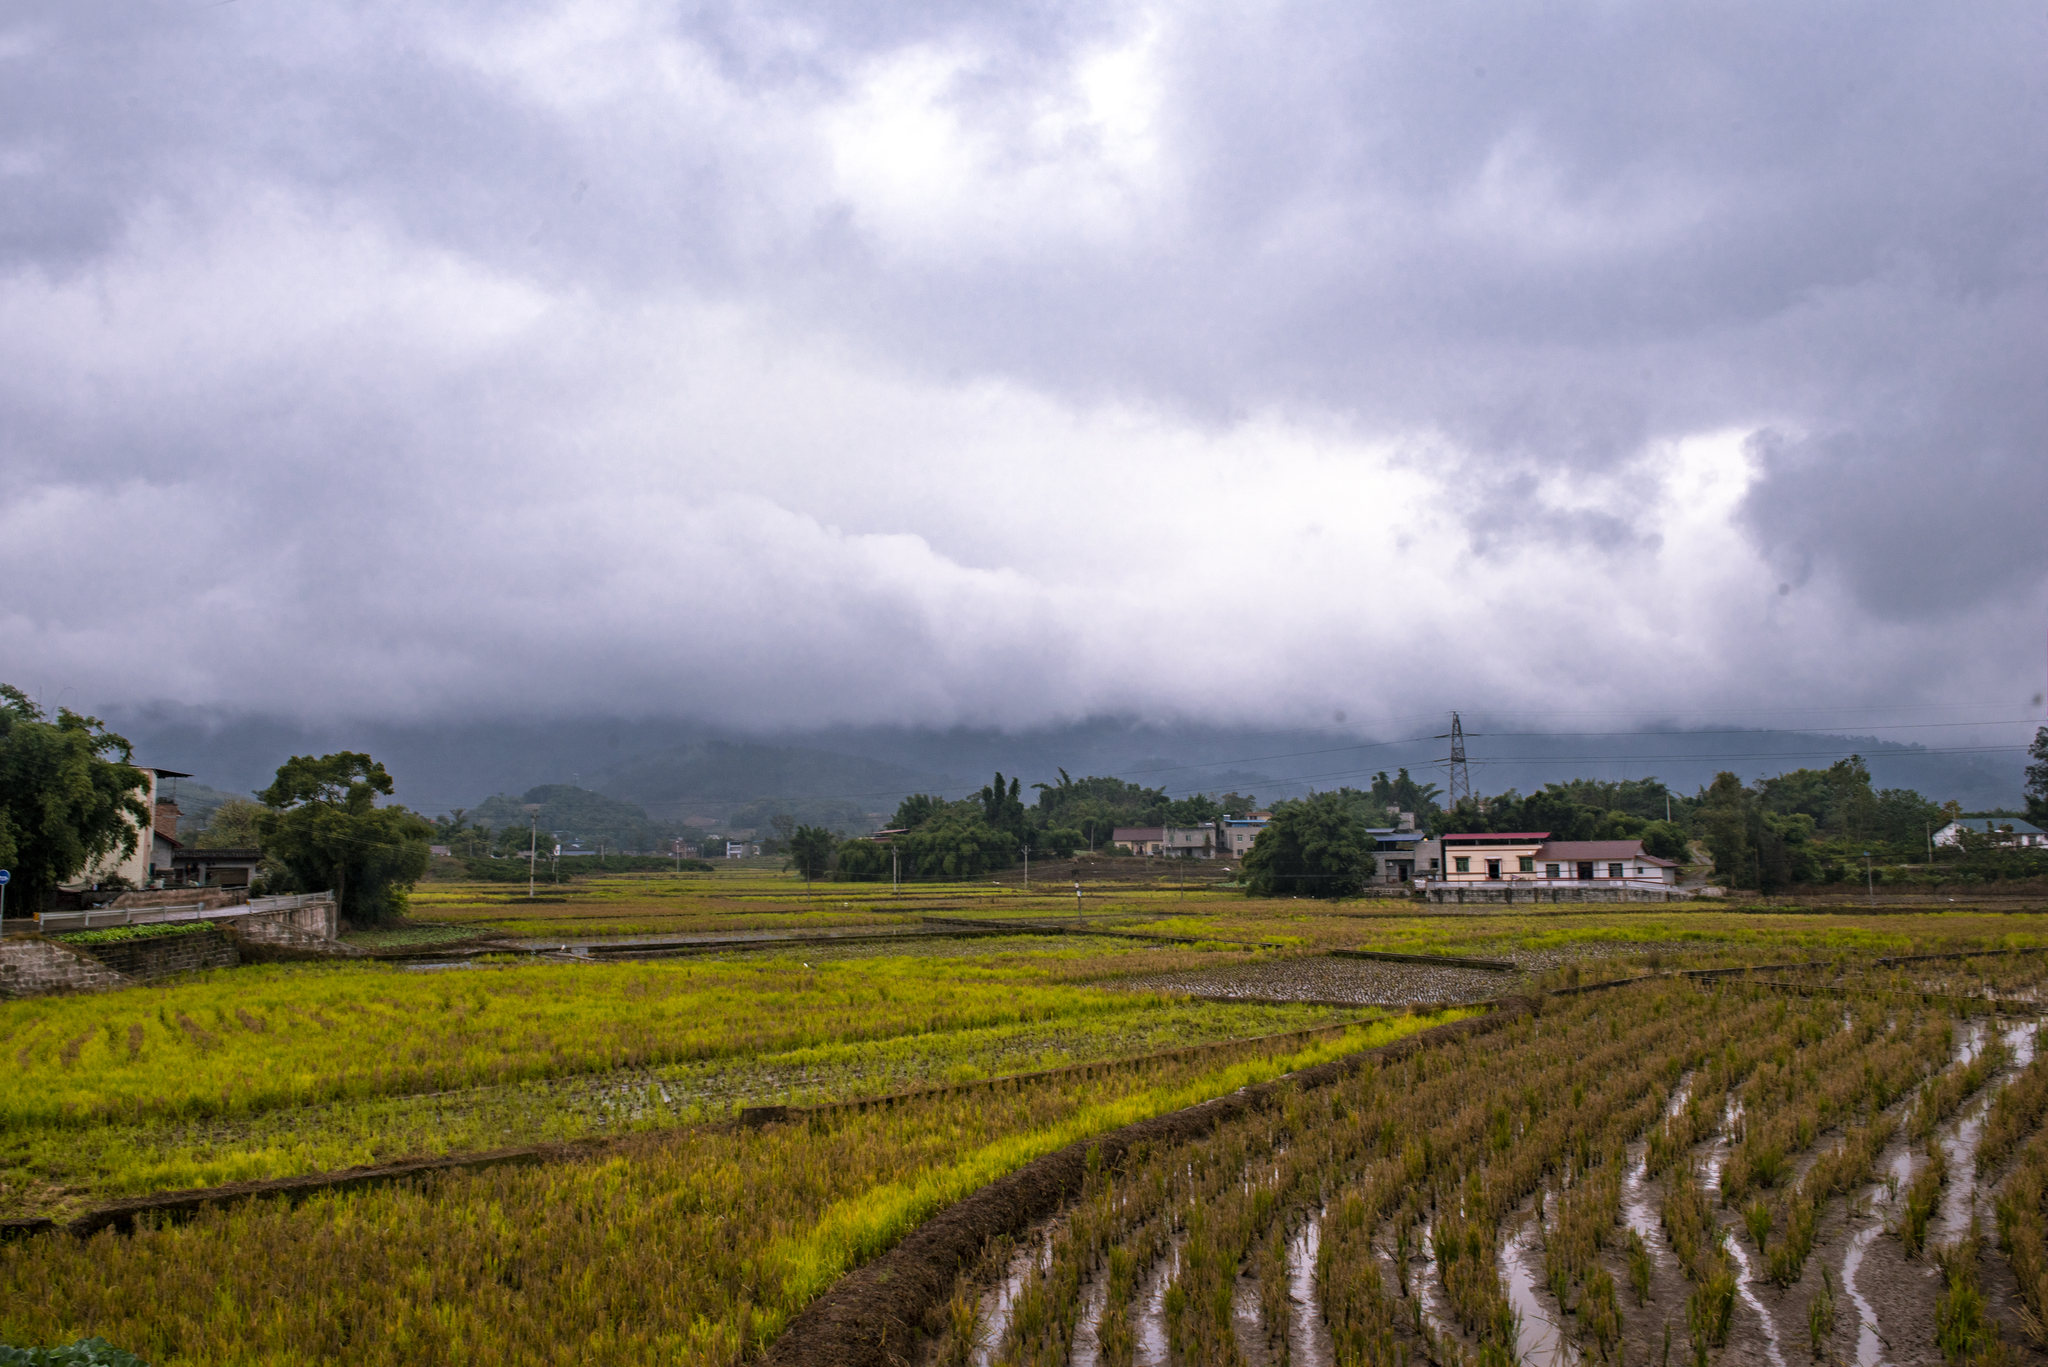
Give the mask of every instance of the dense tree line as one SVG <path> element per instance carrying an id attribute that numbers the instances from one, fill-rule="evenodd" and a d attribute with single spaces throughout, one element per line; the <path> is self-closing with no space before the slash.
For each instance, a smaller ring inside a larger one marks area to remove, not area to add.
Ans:
<path id="1" fill-rule="evenodd" d="M 1824 769 L 1800 768 L 1749 783 L 1727 771 L 1692 796 L 1679 795 L 1654 778 L 1613 782 L 1582 780 L 1553 784 L 1527 796 L 1512 790 L 1494 797 L 1460 802 L 1433 822 L 1435 832 L 1548 831 L 1554 839 L 1641 839 L 1647 852 L 1686 863 L 1703 852 L 1718 883 L 1769 892 L 1796 884 L 1830 883 L 1862 877 L 1868 852 L 1870 865 L 1939 859 L 1956 862 L 1963 877 L 2009 877 L 2048 874 L 2048 858 L 2009 847 L 1993 837 L 1966 836 L 1957 849 L 1931 850 L 1931 834 L 1962 812 L 1955 804 L 1939 804 L 1908 788 L 1875 789 L 1865 760 L 1855 754 Z M 2028 809 L 2048 818 L 2048 727 L 2035 740 L 2027 790 Z"/>

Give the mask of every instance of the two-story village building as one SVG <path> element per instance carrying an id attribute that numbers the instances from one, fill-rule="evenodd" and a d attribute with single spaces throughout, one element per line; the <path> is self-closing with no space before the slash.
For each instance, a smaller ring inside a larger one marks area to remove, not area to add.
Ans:
<path id="1" fill-rule="evenodd" d="M 1514 881 L 1544 884 L 1607 881 L 1672 887 L 1678 880 L 1679 864 L 1644 852 L 1640 840 L 1552 841 L 1548 832 L 1446 834 L 1440 840 L 1443 867 L 1436 877 L 1447 883 Z"/>
<path id="2" fill-rule="evenodd" d="M 1168 855 L 1177 857 L 1211 859 L 1217 857 L 1220 845 L 1216 823 L 1206 822 L 1194 826 L 1118 827 L 1112 831 L 1112 842 L 1137 855 Z"/>

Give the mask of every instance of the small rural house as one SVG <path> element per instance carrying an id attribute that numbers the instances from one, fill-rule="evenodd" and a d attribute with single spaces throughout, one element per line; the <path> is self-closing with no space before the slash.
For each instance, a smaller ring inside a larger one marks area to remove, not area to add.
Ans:
<path id="1" fill-rule="evenodd" d="M 2048 847 L 2048 832 L 2024 820 L 2005 817 L 1961 818 L 1950 822 L 1933 833 L 1932 840 L 1936 846 L 1954 847 L 1962 844 L 1964 832 L 1988 837 L 1998 844 L 2029 848 Z"/>
<path id="2" fill-rule="evenodd" d="M 1258 835 L 1271 820 L 1271 812 L 1256 812 L 1240 817 L 1224 817 L 1219 824 L 1221 850 L 1226 858 L 1241 859 L 1249 852 Z"/>
<path id="3" fill-rule="evenodd" d="M 1218 837 L 1216 823 L 1206 822 L 1190 827 L 1119 827 L 1113 829 L 1112 842 L 1137 855 L 1169 855 L 1177 857 L 1211 859 L 1217 857 Z"/>
<path id="4" fill-rule="evenodd" d="M 1370 828 L 1369 833 L 1373 836 L 1376 862 L 1375 882 L 1382 884 L 1404 884 L 1412 882 L 1417 876 L 1429 876 L 1428 854 L 1432 843 L 1426 840 L 1424 832 L 1416 828 L 1412 813 L 1399 813 L 1400 825 L 1388 828 Z"/>
<path id="5" fill-rule="evenodd" d="M 1611 881 L 1669 886 L 1677 883 L 1679 866 L 1675 862 L 1645 853 L 1639 840 L 1551 841 L 1547 832 L 1449 834 L 1441 838 L 1443 869 L 1438 877 L 1450 883 L 1501 881 L 1532 882 L 1542 884 Z"/>

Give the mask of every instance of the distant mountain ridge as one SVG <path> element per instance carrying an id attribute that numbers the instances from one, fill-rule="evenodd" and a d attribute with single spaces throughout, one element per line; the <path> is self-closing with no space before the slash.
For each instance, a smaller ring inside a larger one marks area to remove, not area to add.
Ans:
<path id="1" fill-rule="evenodd" d="M 1175 794 L 1236 789 L 1269 801 L 1309 791 L 1368 783 L 1374 771 L 1407 768 L 1422 780 L 1443 784 L 1444 741 L 1429 736 L 1378 742 L 1333 730 L 1267 730 L 1107 719 L 1027 732 L 843 728 L 774 737 L 744 736 L 684 722 L 604 719 L 403 725 L 386 723 L 320 726 L 156 711 L 113 717 L 115 728 L 136 742 L 138 762 L 185 770 L 217 789 L 246 792 L 266 785 L 288 755 L 362 749 L 384 761 L 396 779 L 399 800 L 429 813 L 474 806 L 493 794 L 522 793 L 540 784 L 570 783 L 638 804 L 660 822 L 700 816 L 724 822 L 734 808 L 759 801 L 833 813 L 832 825 L 858 812 L 887 814 L 902 795 L 923 790 L 955 798 L 974 792 L 998 769 L 1032 782 L 1055 780 L 1061 767 L 1073 775 L 1112 774 Z M 2025 759 L 2017 750 L 1993 753 L 1918 747 L 1871 736 L 1772 730 L 1659 730 L 1595 736 L 1492 731 L 1482 719 L 1468 722 L 1473 788 L 1487 794 L 1571 778 L 1659 778 L 1676 791 L 1693 792 L 1726 768 L 1748 779 L 1862 753 L 1878 787 L 1905 787 L 1976 810 L 2017 804 Z"/>
<path id="2" fill-rule="evenodd" d="M 712 740 L 664 749 L 599 773 L 589 783 L 597 792 L 638 804 L 657 820 L 679 820 L 695 815 L 723 816 L 732 808 L 764 799 L 779 799 L 795 804 L 813 804 L 821 800 L 880 814 L 892 810 L 902 795 L 947 783 L 944 775 L 916 771 L 888 761 L 804 746 L 777 746 L 757 742 Z"/>

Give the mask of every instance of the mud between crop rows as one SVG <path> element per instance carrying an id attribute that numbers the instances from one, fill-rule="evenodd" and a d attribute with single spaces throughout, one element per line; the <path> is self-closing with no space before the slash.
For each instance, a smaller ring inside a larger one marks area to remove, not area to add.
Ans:
<path id="1" fill-rule="evenodd" d="M 1323 1086 L 1349 1075 L 1370 1060 L 1390 1063 L 1446 1040 L 1487 1032 L 1533 1008 L 1527 999 L 1505 1000 L 1486 1015 L 1430 1028 L 1401 1040 L 1069 1145 L 987 1185 L 919 1226 L 888 1252 L 847 1275 L 795 1317 L 765 1355 L 770 1364 L 842 1364 L 847 1367 L 902 1363 L 913 1360 L 918 1340 L 952 1292 L 959 1273 L 975 1265 L 992 1240 L 1020 1237 L 1082 1190 L 1091 1148 L 1111 1167 L 1141 1144 L 1164 1146 L 1204 1137 L 1219 1125 L 1267 1105 L 1289 1088 Z"/>
<path id="2" fill-rule="evenodd" d="M 1710 1361 L 1735 1367 L 1799 1367 L 1820 1361 L 1842 1367 L 1937 1367 L 1945 1361 L 1935 1345 L 1936 1270 L 1931 1254 L 1908 1257 L 1897 1235 L 1903 1187 L 1937 1146 L 1948 1158 L 1949 1178 L 1932 1224 L 1932 1243 L 1959 1240 L 1985 1225 L 1993 1182 L 1975 1180 L 1975 1142 L 1994 1097 L 2030 1058 L 2037 1021 L 2008 1019 L 1957 1025 L 1956 1067 L 1999 1033 L 2010 1050 L 2008 1062 L 1922 1142 L 1897 1133 L 1873 1165 L 1883 1178 L 1822 1202 L 1812 1253 L 1788 1286 L 1766 1275 L 1766 1249 L 1745 1229 L 1741 1204 L 1719 1205 L 1719 1187 L 1745 1119 L 1732 1098 L 1686 1159 L 1715 1200 L 1714 1217 L 1736 1275 L 1732 1314 Z M 1606 1352 L 1586 1340 L 1545 1273 L 1546 1204 L 1562 1194 L 1548 1183 L 1501 1224 L 1497 1258 L 1501 1284 L 1516 1313 L 1515 1359 L 1528 1367 L 1583 1367 L 1594 1362 L 1669 1367 L 1697 1361 L 1688 1345 L 1688 1300 L 1695 1292 L 1672 1249 L 1661 1211 L 1669 1182 L 1650 1173 L 1644 1138 L 1628 1147 L 1615 1235 L 1600 1257 L 1622 1292 L 1622 1329 Z M 938 1342 L 917 1340 L 955 1274 L 973 1259 L 969 1231 L 1019 1240 L 1009 1294 L 1051 1249 L 1050 1225 L 1025 1213 L 1035 1206 L 1051 1217 L 1081 1181 L 1079 1144 L 1008 1192 L 983 1192 L 946 1214 L 962 1217 L 937 1239 L 907 1241 L 894 1253 L 849 1278 L 793 1327 L 769 1356 L 775 1362 L 936 1362 Z M 1287 1229 L 1286 1304 L 1276 1312 L 1261 1296 L 1249 1259 L 1233 1287 L 1231 1322 L 1237 1359 L 1248 1366 L 1323 1367 L 1337 1359 L 1317 1284 L 1317 1247 L 1328 1206 L 1304 1211 Z M 1407 1362 L 1459 1367 L 1480 1359 L 1482 1345 L 1454 1322 L 1427 1225 L 1397 1249 L 1389 1236 L 1374 1238 L 1380 1268 L 1399 1313 L 1394 1339 Z M 1137 1339 L 1123 1360 L 1136 1367 L 1170 1360 L 1161 1306 L 1180 1268 L 1177 1241 L 1142 1275 L 1131 1316 Z M 1170 1142 L 1197 1138 L 1263 1100 L 1246 1095 L 1130 1128 L 1103 1156 L 1111 1160 L 1142 1139 Z M 2014 1315 L 2011 1276 L 1985 1236 L 1979 1273 L 2016 1362 L 2048 1362 L 2028 1346 Z M 1104 1308 L 1099 1276 L 1087 1284 L 1068 1362 L 1098 1367 L 1103 1360 L 1096 1334 Z M 1788 1171 L 1781 1187 L 1796 1184 L 1843 1133 L 1828 1129 Z M 989 1316 L 980 1327 L 977 1362 L 993 1361 L 1006 1322 Z M 1693 1079 L 1689 1072 L 1669 1088 L 1665 1118 L 1684 1108 Z M 1880 1115 L 1901 1126 L 1919 1093 L 1916 1086 L 1886 1107 Z M 1420 1035 L 1386 1051 L 1397 1056 L 1429 1042 Z"/>

